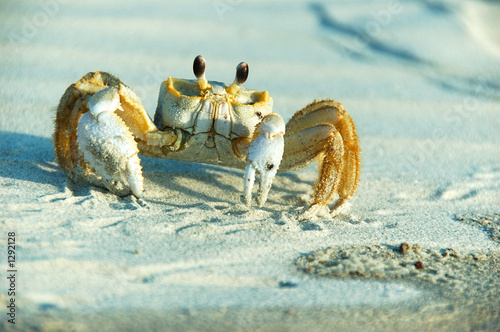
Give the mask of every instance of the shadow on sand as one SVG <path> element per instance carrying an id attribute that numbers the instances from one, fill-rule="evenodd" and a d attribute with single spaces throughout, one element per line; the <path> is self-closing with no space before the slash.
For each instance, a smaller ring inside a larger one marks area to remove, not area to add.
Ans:
<path id="1" fill-rule="evenodd" d="M 233 196 L 219 197 L 214 193 L 215 189 L 229 192 L 238 195 L 242 195 L 243 179 L 243 170 L 234 169 L 212 165 L 186 162 L 164 159 L 154 159 L 141 157 L 144 176 L 169 192 L 179 192 L 196 200 L 202 200 L 206 202 L 220 202 L 234 204 L 234 199 L 226 199 Z M 68 183 L 66 174 L 60 169 L 55 160 L 53 141 L 49 138 L 20 133 L 6 132 L 0 132 L 0 177 L 7 179 L 20 180 L 53 185 L 62 193 Z M 88 196 L 92 187 L 83 182 L 68 186 L 74 196 Z M 280 192 L 291 197 L 298 196 L 301 192 L 295 190 L 291 187 L 280 186 L 276 180 L 272 190 Z M 290 181 L 299 183 L 304 181 L 300 180 L 294 172 L 279 174 L 278 177 L 287 177 Z M 202 188 L 202 192 L 189 186 L 196 182 L 196 188 Z"/>

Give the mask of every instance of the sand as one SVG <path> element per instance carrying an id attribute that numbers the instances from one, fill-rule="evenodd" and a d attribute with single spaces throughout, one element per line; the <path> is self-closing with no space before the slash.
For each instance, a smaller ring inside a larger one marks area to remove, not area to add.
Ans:
<path id="1" fill-rule="evenodd" d="M 117 1 L 75 3 L 63 0 L 43 0 L 39 2 L 13 1 L 0 3 L 0 222 L 3 253 L 0 288 L 1 329 L 25 331 L 246 330 L 278 331 L 367 330 L 497 330 L 500 325 L 499 275 L 500 131 L 500 43 L 498 37 L 500 7 L 495 2 L 457 1 L 343 1 L 338 3 L 293 1 L 203 1 L 125 3 Z M 270 91 L 276 110 L 287 121 L 293 113 L 315 99 L 332 98 L 343 103 L 357 126 L 362 152 L 360 187 L 346 208 L 333 218 L 325 208 L 313 219 L 298 222 L 298 215 L 309 205 L 317 175 L 315 166 L 277 175 L 265 206 L 248 211 L 243 200 L 243 171 L 215 166 L 144 158 L 145 198 L 119 197 L 84 183 L 71 183 L 55 161 L 52 138 L 55 108 L 66 87 L 89 71 L 102 70 L 115 74 L 138 94 L 152 117 L 155 110 L 159 86 L 168 76 L 193 78 L 192 61 L 197 54 L 206 56 L 208 80 L 232 82 L 237 63 L 247 61 L 251 71 L 245 87 Z M 16 232 L 16 296 L 8 296 L 7 233 Z M 6 306 L 13 297 L 16 304 L 16 325 L 9 323 Z M 399 250 L 402 242 L 422 249 L 404 254 Z M 340 270 L 345 256 L 350 263 Z"/>

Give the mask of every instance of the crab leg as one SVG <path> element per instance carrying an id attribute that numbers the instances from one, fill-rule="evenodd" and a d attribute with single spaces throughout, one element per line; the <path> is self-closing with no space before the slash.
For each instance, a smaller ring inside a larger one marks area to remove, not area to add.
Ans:
<path id="1" fill-rule="evenodd" d="M 284 123 L 281 117 L 275 113 L 271 113 L 262 120 L 257 126 L 246 158 L 247 162 L 245 170 L 244 181 L 244 189 L 247 206 L 251 207 L 252 194 L 252 190 L 254 183 L 256 170 L 260 175 L 259 189 L 257 195 L 257 202 L 259 207 L 263 206 L 267 199 L 268 193 L 278 169 L 281 161 L 284 149 L 284 141 L 283 137 L 285 129 Z"/>
<path id="2" fill-rule="evenodd" d="M 316 184 L 312 204 L 305 212 L 301 218 L 305 219 L 314 216 L 321 206 L 325 206 L 336 193 L 340 197 L 330 212 L 333 212 L 352 196 L 356 188 L 359 175 L 359 149 L 357 136 L 355 131 L 354 124 L 342 105 L 331 100 L 326 100 L 313 103 L 296 113 L 286 126 L 285 147 L 281 171 L 300 168 L 306 165 L 318 156 L 319 166 L 319 178 Z"/>
<path id="3" fill-rule="evenodd" d="M 286 146 L 282 168 L 283 170 L 290 169 L 294 169 L 305 165 L 319 156 L 324 157 L 319 159 L 319 179 L 316 184 L 312 204 L 304 217 L 312 216 L 316 213 L 319 207 L 326 205 L 334 193 L 338 191 L 341 176 L 343 167 L 343 161 L 344 149 L 342 143 L 342 138 L 332 125 L 321 125 L 320 126 L 309 128 L 294 134 L 285 138 Z"/>

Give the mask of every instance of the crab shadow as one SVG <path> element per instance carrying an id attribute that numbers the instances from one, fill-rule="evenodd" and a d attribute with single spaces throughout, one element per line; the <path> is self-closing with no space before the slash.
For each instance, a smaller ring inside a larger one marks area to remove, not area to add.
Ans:
<path id="1" fill-rule="evenodd" d="M 205 164 L 179 161 L 166 159 L 156 159 L 141 157 L 142 161 L 144 175 L 147 179 L 166 191 L 175 193 L 179 193 L 195 200 L 201 200 L 205 202 L 220 203 L 230 203 L 231 201 L 227 195 L 216 195 L 214 191 L 237 192 L 237 185 L 232 185 L 223 180 L 224 177 L 243 177 L 243 173 L 239 170 Z M 186 206 L 192 206 L 192 200 L 190 199 Z M 165 204 L 170 205 L 167 201 Z M 148 190 L 146 185 L 146 191 Z"/>
<path id="2" fill-rule="evenodd" d="M 196 201 L 200 200 L 210 203 L 224 203 L 231 204 L 244 203 L 243 196 L 243 170 L 214 165 L 191 162 L 184 162 L 175 160 L 143 158 L 143 163 L 145 176 L 150 181 L 154 182 L 158 186 L 172 192 L 177 192 L 188 196 Z M 280 178 L 286 178 L 288 182 L 300 183 L 305 181 L 301 179 L 293 172 L 278 174 L 270 191 L 281 194 L 282 200 L 273 199 L 271 193 L 267 202 L 279 205 L 287 205 L 288 198 L 296 197 L 303 193 L 303 191 L 296 189 L 292 186 L 288 186 L 279 181 Z M 186 206 L 191 206 L 193 202 L 189 202 Z M 258 180 L 255 185 L 258 186 Z"/>
<path id="3" fill-rule="evenodd" d="M 3 185 L 10 185 L 7 179 L 28 181 L 43 184 L 50 184 L 62 191 L 64 190 L 66 176 L 62 170 L 56 165 L 53 144 L 52 140 L 48 138 L 27 134 L 8 132 L 0 132 L 0 177 L 4 179 Z"/>
<path id="4" fill-rule="evenodd" d="M 45 137 L 13 132 L 0 132 L 0 178 L 3 178 L 2 185 L 10 185 L 11 183 L 8 179 L 25 181 L 43 184 L 50 184 L 62 193 L 67 186 L 74 196 L 88 196 L 93 187 L 83 182 L 73 183 L 67 180 L 66 174 L 60 169 L 55 160 L 54 147 L 52 139 Z M 179 191 L 188 196 L 201 196 L 198 192 L 182 184 L 188 177 L 203 182 L 204 185 L 216 185 L 225 190 L 235 190 L 231 186 L 223 184 L 218 178 L 223 175 L 232 175 L 239 174 L 237 170 L 231 170 L 220 167 L 190 163 L 185 163 L 169 160 L 160 160 L 144 158 L 146 174 L 149 170 L 149 164 L 158 162 L 161 166 L 153 166 L 153 170 L 160 168 L 164 175 L 150 178 L 150 180 L 157 181 L 169 189 Z M 202 198 L 209 201 L 225 201 L 221 199 L 207 195 Z"/>
<path id="5" fill-rule="evenodd" d="M 205 164 L 163 159 L 146 158 L 141 156 L 144 173 L 148 180 L 173 193 L 179 193 L 188 197 L 187 206 L 196 201 L 231 204 L 242 203 L 243 170 Z M 64 192 L 66 188 L 70 190 L 73 196 L 90 196 L 93 186 L 82 182 L 67 181 L 67 175 L 60 169 L 55 160 L 54 147 L 52 139 L 45 137 L 13 132 L 0 132 L 0 185 L 8 186 L 12 184 L 10 180 L 20 180 L 35 183 L 52 185 L 58 192 Z M 280 193 L 281 201 L 273 200 L 271 196 L 268 201 L 275 204 L 284 205 L 289 198 L 296 197 L 303 192 L 276 180 L 271 190 Z M 283 177 L 289 182 L 297 183 L 305 182 L 292 172 L 282 174 L 278 174 L 277 178 Z M 167 199 L 161 203 L 169 205 L 171 202 Z"/>

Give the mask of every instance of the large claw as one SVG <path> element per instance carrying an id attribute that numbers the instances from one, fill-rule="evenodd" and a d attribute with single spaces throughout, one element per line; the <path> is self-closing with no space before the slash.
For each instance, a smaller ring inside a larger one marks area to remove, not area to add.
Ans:
<path id="1" fill-rule="evenodd" d="M 244 189 L 247 206 L 251 207 L 252 194 L 252 190 L 254 183 L 256 170 L 260 175 L 260 180 L 259 189 L 257 195 L 257 201 L 259 208 L 265 203 L 274 178 L 280 165 L 284 149 L 284 140 L 283 136 L 285 131 L 285 125 L 281 117 L 277 113 L 272 113 L 267 116 L 258 124 L 254 134 L 253 140 L 247 154 L 247 161 L 244 178 Z"/>
<path id="2" fill-rule="evenodd" d="M 143 189 L 143 181 L 137 145 L 131 133 L 123 121 L 114 111 L 123 110 L 120 105 L 120 98 L 116 87 L 108 87 L 94 94 L 88 101 L 89 112 L 83 114 L 78 125 L 77 136 L 78 146 L 84 157 L 85 162 L 94 170 L 98 178 L 98 184 L 119 195 L 127 195 L 131 192 L 138 198 L 142 197 Z"/>

